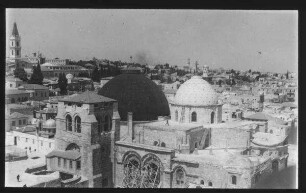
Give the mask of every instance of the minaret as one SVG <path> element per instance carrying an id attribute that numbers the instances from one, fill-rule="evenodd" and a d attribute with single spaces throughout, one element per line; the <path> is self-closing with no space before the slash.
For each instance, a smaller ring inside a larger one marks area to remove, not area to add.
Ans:
<path id="1" fill-rule="evenodd" d="M 16 22 L 14 22 L 12 33 L 10 37 L 10 61 L 15 63 L 16 65 L 17 61 L 17 60 L 21 58 L 21 37 L 19 35 Z"/>

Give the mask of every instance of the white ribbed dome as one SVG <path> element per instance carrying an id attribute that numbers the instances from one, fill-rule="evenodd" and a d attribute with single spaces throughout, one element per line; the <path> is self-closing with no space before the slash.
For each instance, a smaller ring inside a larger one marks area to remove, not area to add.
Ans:
<path id="1" fill-rule="evenodd" d="M 213 105 L 218 104 L 218 98 L 216 93 L 209 83 L 201 78 L 200 76 L 193 76 L 193 77 L 180 86 L 180 87 L 177 92 L 174 100 L 175 104 L 182 105 L 198 106 Z"/>
<path id="2" fill-rule="evenodd" d="M 73 75 L 71 74 L 67 74 L 66 77 L 68 79 L 72 79 L 73 77 Z"/>
<path id="3" fill-rule="evenodd" d="M 43 128 L 55 128 L 56 126 L 56 121 L 54 119 L 50 119 L 46 121 L 43 126 L 45 127 Z"/>

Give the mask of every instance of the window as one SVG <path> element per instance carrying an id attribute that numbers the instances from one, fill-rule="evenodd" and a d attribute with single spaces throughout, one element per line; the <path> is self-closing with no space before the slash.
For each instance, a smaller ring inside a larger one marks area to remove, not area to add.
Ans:
<path id="1" fill-rule="evenodd" d="M 196 112 L 192 112 L 192 113 L 191 117 L 192 115 L 191 122 L 196 122 L 197 120 L 197 116 Z"/>
<path id="2" fill-rule="evenodd" d="M 24 118 L 23 123 L 24 124 L 26 124 L 26 120 Z"/>
<path id="3" fill-rule="evenodd" d="M 195 148 L 198 148 L 198 142 L 195 142 Z"/>
<path id="4" fill-rule="evenodd" d="M 17 50 L 16 53 L 17 56 L 19 56 L 19 50 Z"/>
<path id="5" fill-rule="evenodd" d="M 156 141 L 154 141 L 153 145 L 156 146 L 158 145 L 158 142 Z"/>
<path id="6" fill-rule="evenodd" d="M 81 168 L 81 161 L 77 161 L 76 164 L 77 169 L 80 170 Z"/>
<path id="7" fill-rule="evenodd" d="M 61 158 L 58 157 L 58 167 L 61 167 Z"/>
<path id="8" fill-rule="evenodd" d="M 231 178 L 232 180 L 232 184 L 236 185 L 237 183 L 237 177 L 233 175 Z"/>
<path id="9" fill-rule="evenodd" d="M 213 111 L 211 114 L 211 123 L 214 123 L 214 119 L 215 113 Z"/>
<path id="10" fill-rule="evenodd" d="M 28 138 L 26 138 L 26 142 L 28 142 Z"/>
<path id="11" fill-rule="evenodd" d="M 10 88 L 11 87 L 14 85 L 10 84 Z"/>
<path id="12" fill-rule="evenodd" d="M 166 145 L 163 141 L 161 144 L 161 147 L 166 147 Z"/>
<path id="13" fill-rule="evenodd" d="M 105 116 L 104 130 L 105 132 L 109 132 L 111 129 L 112 124 L 111 121 L 111 117 L 108 115 Z"/>
<path id="14" fill-rule="evenodd" d="M 273 134 L 273 130 L 270 130 L 270 133 Z"/>
<path id="15" fill-rule="evenodd" d="M 69 161 L 70 165 L 69 163 L 70 167 L 71 170 L 72 168 L 72 162 L 73 164 L 72 160 Z"/>
<path id="16" fill-rule="evenodd" d="M 68 161 L 65 159 L 64 160 L 64 168 L 66 168 L 67 164 L 66 162 Z"/>
<path id="17" fill-rule="evenodd" d="M 178 111 L 176 109 L 175 114 L 175 121 L 178 121 Z"/>
<path id="18" fill-rule="evenodd" d="M 76 116 L 75 119 L 75 132 L 80 133 L 81 133 L 81 118 L 78 116 Z"/>
<path id="19" fill-rule="evenodd" d="M 96 117 L 98 123 L 97 128 L 98 126 L 98 133 L 102 133 L 102 118 L 97 116 Z"/>
<path id="20" fill-rule="evenodd" d="M 12 49 L 12 55 L 14 55 L 14 51 Z"/>
<path id="21" fill-rule="evenodd" d="M 11 44 L 12 42 L 12 47 L 14 45 L 12 40 Z"/>
<path id="22" fill-rule="evenodd" d="M 43 93 L 41 93 L 41 97 L 43 97 Z"/>
<path id="23" fill-rule="evenodd" d="M 68 131 L 72 131 L 72 119 L 70 115 L 67 115 L 66 118 L 66 130 Z"/>
<path id="24" fill-rule="evenodd" d="M 212 182 L 209 182 L 209 186 L 213 186 Z"/>
<path id="25" fill-rule="evenodd" d="M 204 185 L 204 180 L 201 180 L 200 183 L 202 185 Z"/>
<path id="26" fill-rule="evenodd" d="M 15 121 L 12 121 L 12 126 L 15 126 Z"/>
<path id="27" fill-rule="evenodd" d="M 176 170 L 176 181 L 177 185 L 183 185 L 184 183 L 184 181 L 185 175 L 183 170 L 179 168 L 179 169 Z"/>
<path id="28" fill-rule="evenodd" d="M 17 40 L 16 45 L 17 43 L 17 48 L 19 46 L 19 42 Z"/>

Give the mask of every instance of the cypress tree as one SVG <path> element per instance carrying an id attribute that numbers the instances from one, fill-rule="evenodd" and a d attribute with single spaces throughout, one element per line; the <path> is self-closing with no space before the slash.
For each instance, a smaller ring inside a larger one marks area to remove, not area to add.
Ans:
<path id="1" fill-rule="evenodd" d="M 60 89 L 60 94 L 63 95 L 67 94 L 67 91 L 68 81 L 64 73 L 60 73 L 58 81 L 58 85 Z"/>
<path id="2" fill-rule="evenodd" d="M 95 67 L 92 73 L 92 76 L 91 77 L 94 82 L 99 82 L 100 80 L 100 73 L 97 67 Z"/>
<path id="3" fill-rule="evenodd" d="M 31 76 L 29 83 L 32 84 L 38 84 L 42 85 L 43 81 L 43 77 L 44 78 L 42 73 L 41 71 L 40 64 L 37 64 L 36 68 L 34 65 L 33 68 L 33 74 Z"/>

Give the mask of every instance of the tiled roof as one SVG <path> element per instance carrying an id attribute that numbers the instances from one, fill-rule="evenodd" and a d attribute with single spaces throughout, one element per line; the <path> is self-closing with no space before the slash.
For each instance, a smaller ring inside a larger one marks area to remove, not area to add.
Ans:
<path id="1" fill-rule="evenodd" d="M 96 94 L 98 93 L 87 91 L 85 91 L 85 92 L 71 96 L 69 96 L 63 99 L 61 99 L 58 101 L 71 102 L 84 103 L 89 104 L 94 103 L 107 102 L 111 102 L 116 101 L 116 100 L 106 97 L 105 97 L 101 95 Z"/>
<path id="2" fill-rule="evenodd" d="M 24 89 L 29 90 L 48 90 L 48 87 L 43 86 L 38 84 L 25 84 L 23 85 Z"/>
<path id="3" fill-rule="evenodd" d="M 48 158 L 54 157 L 58 157 L 72 160 L 76 160 L 81 157 L 81 156 L 80 152 L 74 151 L 64 151 L 58 150 L 54 150 L 45 156 Z"/>
<path id="4" fill-rule="evenodd" d="M 20 112 L 15 112 L 13 113 L 9 116 L 9 117 L 13 119 L 20 118 L 26 118 L 29 116 L 19 113 Z"/>

